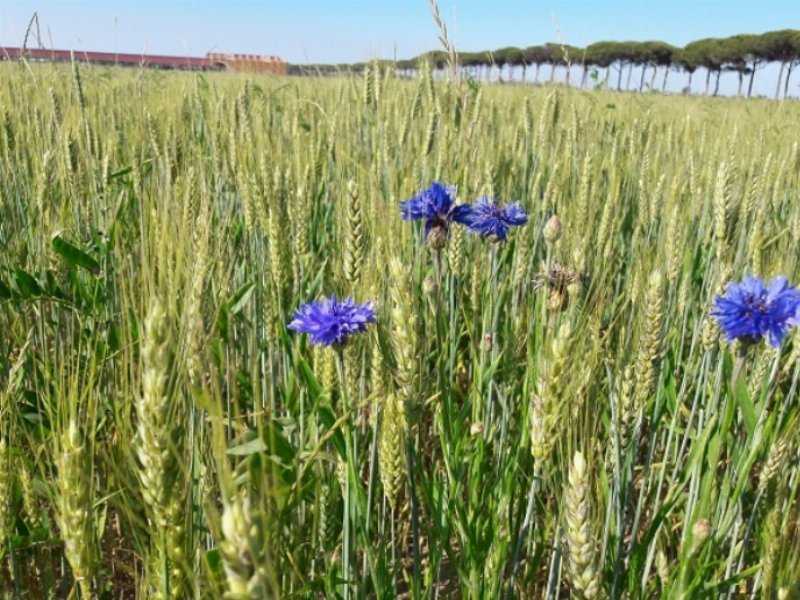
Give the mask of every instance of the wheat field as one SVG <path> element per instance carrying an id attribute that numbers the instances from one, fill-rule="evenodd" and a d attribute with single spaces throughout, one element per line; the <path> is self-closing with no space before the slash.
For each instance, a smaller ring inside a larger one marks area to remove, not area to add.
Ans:
<path id="1" fill-rule="evenodd" d="M 751 274 L 800 282 L 800 104 L 788 101 L 711 99 L 446 80 L 423 68 L 417 79 L 403 79 L 378 64 L 359 77 L 292 79 L 14 63 L 0 67 L 0 586 L 7 598 L 800 598 L 799 424 L 800 336 L 796 331 L 776 350 L 763 343 L 744 348 L 726 342 L 708 311 L 725 284 Z M 522 204 L 529 221 L 496 244 L 453 226 L 443 244 L 426 244 L 421 224 L 402 220 L 399 205 L 435 181 L 456 186 L 459 203 L 487 196 Z M 286 327 L 299 305 L 334 294 L 374 305 L 376 322 L 341 348 L 317 346 Z"/>

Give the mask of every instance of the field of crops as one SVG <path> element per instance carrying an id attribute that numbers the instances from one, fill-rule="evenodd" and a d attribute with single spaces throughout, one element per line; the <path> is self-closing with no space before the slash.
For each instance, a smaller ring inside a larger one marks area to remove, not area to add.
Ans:
<path id="1" fill-rule="evenodd" d="M 796 597 L 800 594 L 799 409 L 800 335 L 795 329 L 780 345 L 727 343 L 709 312 L 725 285 L 751 274 L 800 282 L 800 104 L 713 99 L 436 81 L 425 69 L 418 80 L 399 80 L 379 68 L 352 79 L 301 80 L 5 63 L 0 70 L 0 585 L 9 598 L 511 598 Z M 454 202 L 471 205 L 483 196 L 519 203 L 529 217 L 502 240 L 488 239 L 447 218 L 436 220 L 426 240 L 424 223 L 402 219 L 401 204 L 437 182 L 458 187 Z M 344 344 L 323 345 L 287 327 L 301 305 L 335 295 L 373 309 Z"/>

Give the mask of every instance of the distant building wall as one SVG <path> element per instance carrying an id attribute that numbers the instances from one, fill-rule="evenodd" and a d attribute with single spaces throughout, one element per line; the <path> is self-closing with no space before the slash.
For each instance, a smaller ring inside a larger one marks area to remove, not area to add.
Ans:
<path id="1" fill-rule="evenodd" d="M 286 62 L 278 57 L 228 53 L 208 53 L 205 57 L 214 64 L 222 66 L 227 70 L 238 72 L 286 75 Z"/>
<path id="2" fill-rule="evenodd" d="M 182 57 L 158 55 L 60 50 L 38 49 L 25 49 L 13 47 L 0 47 L 0 61 L 18 59 L 23 56 L 28 60 L 54 62 L 70 62 L 74 53 L 75 60 L 94 64 L 130 66 L 201 71 L 216 70 L 228 70 L 237 72 L 274 74 L 281 75 L 286 74 L 286 63 L 279 57 L 236 54 L 208 53 L 204 58 L 192 57 Z"/>

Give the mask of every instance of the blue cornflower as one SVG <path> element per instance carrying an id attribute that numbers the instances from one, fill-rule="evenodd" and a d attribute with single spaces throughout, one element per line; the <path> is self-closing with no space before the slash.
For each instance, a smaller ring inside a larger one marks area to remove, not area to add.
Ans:
<path id="1" fill-rule="evenodd" d="M 351 297 L 339 302 L 334 294 L 330 299 L 321 299 L 303 305 L 294 313 L 292 322 L 288 324 L 289 329 L 297 332 L 309 334 L 313 344 L 321 344 L 327 346 L 343 344 L 349 336 L 365 331 L 369 323 L 375 322 L 376 318 L 371 301 L 361 305 L 355 303 Z"/>
<path id="2" fill-rule="evenodd" d="M 517 201 L 500 207 L 496 200 L 483 197 L 476 201 L 472 207 L 467 226 L 471 231 L 485 237 L 489 237 L 501 241 L 506 240 L 507 233 L 512 226 L 521 226 L 527 222 L 528 216 Z"/>
<path id="3" fill-rule="evenodd" d="M 773 347 L 779 347 L 782 341 L 791 327 L 800 325 L 800 291 L 790 285 L 785 277 L 774 277 L 766 288 L 761 277 L 747 277 L 740 283 L 729 283 L 724 295 L 717 296 L 711 314 L 719 324 L 730 342 L 738 339 L 748 343 L 755 343 L 765 336 Z"/>
<path id="4" fill-rule="evenodd" d="M 424 190 L 418 195 L 400 204 L 402 220 L 425 220 L 425 239 L 430 241 L 436 245 L 442 244 L 446 241 L 450 223 L 454 221 L 459 223 L 466 224 L 470 214 L 470 207 L 466 205 L 456 205 L 454 199 L 455 191 L 437 182 L 433 182 L 430 187 Z"/>

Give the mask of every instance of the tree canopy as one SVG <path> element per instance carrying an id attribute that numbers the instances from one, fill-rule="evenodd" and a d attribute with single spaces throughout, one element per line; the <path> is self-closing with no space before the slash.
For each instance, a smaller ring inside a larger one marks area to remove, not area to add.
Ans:
<path id="1" fill-rule="evenodd" d="M 629 75 L 633 67 L 642 67 L 640 90 L 644 81 L 644 71 L 650 71 L 653 81 L 659 68 L 664 71 L 664 88 L 668 72 L 678 70 L 688 73 L 690 86 L 692 74 L 702 67 L 706 73 L 706 92 L 713 74 L 717 76 L 716 90 L 723 70 L 739 74 L 739 92 L 741 94 L 745 75 L 749 75 L 748 96 L 752 93 L 753 79 L 757 70 L 765 63 L 776 62 L 781 64 L 778 85 L 778 93 L 785 72 L 785 92 L 787 94 L 792 71 L 800 62 L 800 30 L 786 29 L 759 34 L 740 34 L 724 38 L 707 38 L 694 41 L 681 48 L 661 41 L 599 41 L 582 48 L 556 43 L 547 43 L 521 48 L 509 46 L 490 51 L 462 52 L 458 54 L 459 64 L 464 68 L 487 71 L 492 68 L 507 69 L 511 78 L 513 69 L 521 67 L 523 75 L 528 67 L 535 66 L 538 78 L 539 67 L 546 64 L 554 72 L 557 67 L 584 66 L 584 74 L 587 68 L 608 69 L 616 68 L 619 72 L 618 87 L 621 87 L 622 69 L 627 68 Z M 429 64 L 435 69 L 444 69 L 448 62 L 447 52 L 431 51 L 410 59 L 395 61 L 381 61 L 401 70 L 413 71 L 423 64 Z M 326 65 L 290 66 L 289 73 L 330 74 L 362 71 L 368 64 Z"/>

